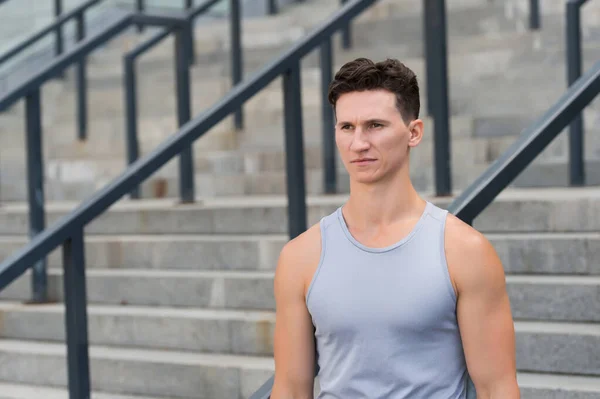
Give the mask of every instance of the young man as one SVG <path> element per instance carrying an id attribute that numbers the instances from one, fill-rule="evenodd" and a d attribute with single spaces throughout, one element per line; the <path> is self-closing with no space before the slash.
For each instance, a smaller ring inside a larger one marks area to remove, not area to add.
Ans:
<path id="1" fill-rule="evenodd" d="M 377 63 L 361 58 L 345 64 L 331 82 L 329 99 L 336 113 L 336 141 L 340 156 L 350 176 L 350 197 L 344 205 L 286 245 L 281 252 L 275 275 L 276 318 L 275 337 L 275 378 L 272 399 L 312 399 L 316 349 L 318 353 L 320 399 L 464 399 L 469 374 L 475 386 L 478 399 L 515 399 L 520 397 L 516 376 L 514 330 L 503 268 L 496 253 L 484 236 L 457 218 L 420 197 L 411 183 L 409 171 L 409 153 L 422 140 L 424 130 L 423 122 L 418 119 L 420 104 L 417 79 L 412 71 L 395 59 Z"/>

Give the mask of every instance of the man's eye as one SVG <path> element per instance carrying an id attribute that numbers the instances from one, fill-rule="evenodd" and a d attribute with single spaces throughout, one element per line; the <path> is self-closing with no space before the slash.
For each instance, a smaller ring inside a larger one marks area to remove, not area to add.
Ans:
<path id="1" fill-rule="evenodd" d="M 372 123 L 371 126 L 373 128 L 379 128 L 383 126 L 382 124 L 378 123 Z"/>
<path id="2" fill-rule="evenodd" d="M 352 127 L 349 125 L 343 125 L 341 129 L 343 130 L 347 130 L 348 129 Z"/>

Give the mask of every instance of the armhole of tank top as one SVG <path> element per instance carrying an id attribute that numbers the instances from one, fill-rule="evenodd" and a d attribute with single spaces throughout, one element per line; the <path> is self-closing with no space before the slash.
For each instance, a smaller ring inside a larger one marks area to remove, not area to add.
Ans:
<path id="1" fill-rule="evenodd" d="M 308 306 L 309 299 L 319 274 L 322 268 L 324 261 L 326 246 L 326 227 L 325 223 L 326 219 L 322 218 L 319 223 L 320 227 L 321 243 L 321 251 L 319 263 L 310 282 L 308 290 L 306 295 L 305 304 Z"/>
<path id="2" fill-rule="evenodd" d="M 445 246 L 445 233 L 448 215 L 448 211 L 444 211 L 441 215 L 440 221 L 441 225 L 440 232 L 440 258 L 448 292 L 449 295 L 456 307 L 457 297 L 452 282 L 447 260 Z"/>

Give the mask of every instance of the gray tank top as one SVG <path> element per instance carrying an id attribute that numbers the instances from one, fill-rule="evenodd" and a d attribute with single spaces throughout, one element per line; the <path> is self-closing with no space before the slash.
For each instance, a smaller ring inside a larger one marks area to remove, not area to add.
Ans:
<path id="1" fill-rule="evenodd" d="M 358 242 L 349 232 L 340 208 L 320 221 L 322 244 L 321 260 L 308 290 L 306 301 L 315 329 L 318 357 L 320 393 L 318 399 L 406 399 L 465 399 L 467 394 L 468 375 L 456 315 L 456 298 L 450 279 L 444 251 L 444 230 L 447 212 L 428 202 L 424 212 L 412 231 L 400 241 L 385 248 L 370 248 Z"/>

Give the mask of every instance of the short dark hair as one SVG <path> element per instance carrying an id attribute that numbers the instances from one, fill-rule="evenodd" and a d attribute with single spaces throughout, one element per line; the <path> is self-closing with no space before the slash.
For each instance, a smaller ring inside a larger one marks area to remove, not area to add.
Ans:
<path id="1" fill-rule="evenodd" d="M 358 58 L 343 65 L 335 76 L 329 87 L 328 99 L 334 110 L 338 99 L 342 94 L 359 91 L 384 89 L 395 94 L 397 107 L 403 118 L 406 122 L 419 117 L 420 105 L 419 88 L 417 78 L 413 71 L 397 59 L 387 59 L 378 63 L 366 58 Z"/>

